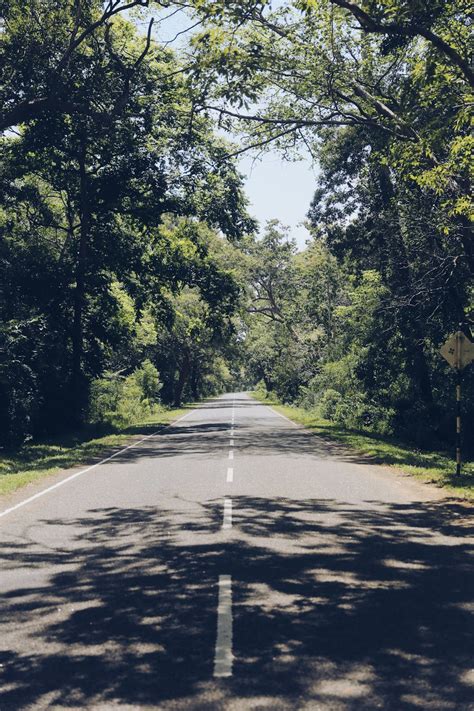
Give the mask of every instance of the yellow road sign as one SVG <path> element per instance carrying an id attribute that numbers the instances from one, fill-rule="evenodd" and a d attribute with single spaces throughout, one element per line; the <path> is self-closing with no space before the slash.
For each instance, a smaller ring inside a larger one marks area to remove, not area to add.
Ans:
<path id="1" fill-rule="evenodd" d="M 474 360 L 474 344 L 467 338 L 463 332 L 457 331 L 456 333 L 450 336 L 440 350 L 440 353 L 451 366 L 456 369 L 461 370 Z"/>

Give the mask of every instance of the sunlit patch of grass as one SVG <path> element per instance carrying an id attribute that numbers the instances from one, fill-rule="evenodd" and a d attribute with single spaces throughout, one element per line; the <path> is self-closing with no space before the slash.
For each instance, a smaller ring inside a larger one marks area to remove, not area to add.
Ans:
<path id="1" fill-rule="evenodd" d="M 474 500 L 474 461 L 463 463 L 461 478 L 455 476 L 455 464 L 452 458 L 443 452 L 417 449 L 413 445 L 380 435 L 346 429 L 333 422 L 322 419 L 312 412 L 303 409 L 281 404 L 273 396 L 267 397 L 265 392 L 257 391 L 250 394 L 257 399 L 270 405 L 290 419 L 312 430 L 320 437 L 340 442 L 362 454 L 370 461 L 398 468 L 422 481 L 432 483 L 445 488 L 451 493 L 462 498 Z"/>
<path id="2" fill-rule="evenodd" d="M 179 409 L 160 409 L 155 413 L 148 416 L 145 420 L 125 429 L 101 434 L 88 430 L 36 442 L 31 442 L 17 449 L 6 451 L 0 449 L 0 495 L 10 493 L 34 481 L 63 469 L 93 461 L 107 452 L 126 445 L 132 436 L 141 434 L 146 435 L 171 422 L 187 412 L 189 405 Z"/>

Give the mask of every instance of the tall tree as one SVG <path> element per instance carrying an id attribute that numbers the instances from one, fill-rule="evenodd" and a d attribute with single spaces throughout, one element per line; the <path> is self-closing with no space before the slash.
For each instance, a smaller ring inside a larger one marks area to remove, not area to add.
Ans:
<path id="1" fill-rule="evenodd" d="M 27 289 L 37 315 L 46 322 L 57 348 L 53 361 L 58 375 L 53 394 L 44 395 L 48 407 L 54 399 L 58 410 L 65 409 L 71 420 L 81 423 L 86 412 L 88 384 L 107 364 L 107 343 L 114 340 L 102 309 L 110 303 L 110 286 L 118 281 L 132 296 L 139 310 L 155 298 L 159 303 L 161 287 L 193 283 L 195 276 L 184 254 L 173 248 L 160 226 L 166 214 L 189 216 L 207 221 L 234 239 L 254 225 L 245 212 L 240 178 L 231 162 L 225 159 L 227 149 L 222 140 L 214 137 L 210 121 L 201 116 L 190 121 L 192 103 L 189 91 L 172 53 L 139 36 L 132 24 L 116 19 L 113 26 L 103 27 L 81 43 L 81 50 L 74 53 L 75 70 L 82 80 L 70 89 L 78 101 L 78 110 L 58 104 L 47 116 L 30 121 L 17 136 L 4 137 L 2 147 L 4 160 L 0 182 L 2 203 L 5 207 L 1 226 L 7 250 L 2 267 L 6 283 L 19 279 L 14 290 Z M 26 274 L 36 268 L 33 258 L 24 276 L 16 269 L 20 250 L 31 258 L 40 244 L 48 244 L 48 271 L 53 283 L 44 296 L 39 290 L 32 293 L 37 279 L 27 285 Z M 24 309 L 13 307 L 11 295 L 4 291 L 0 308 L 2 318 L 24 323 Z M 46 390 L 51 389 L 51 378 L 43 374 Z M 59 392 L 69 405 L 60 405 Z M 69 382 L 69 393 L 59 382 Z M 43 343 L 44 353 L 53 353 Z"/>
<path id="2" fill-rule="evenodd" d="M 11 0 L 3 0 L 0 4 L 1 33 L 2 37 L 0 56 L 0 132 L 40 118 L 46 119 L 51 111 L 56 112 L 60 106 L 62 111 L 90 115 L 94 110 L 89 104 L 80 101 L 75 89 L 82 79 L 78 59 L 119 13 L 123 13 L 138 7 L 148 7 L 149 0 L 108 0 L 104 3 L 99 0 Z"/>

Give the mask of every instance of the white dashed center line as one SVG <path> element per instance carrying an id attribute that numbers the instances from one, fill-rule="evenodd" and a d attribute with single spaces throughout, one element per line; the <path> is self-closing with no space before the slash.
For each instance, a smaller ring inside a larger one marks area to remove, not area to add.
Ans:
<path id="1" fill-rule="evenodd" d="M 222 526 L 223 529 L 228 529 L 232 528 L 232 500 L 229 498 L 224 498 L 224 502 L 223 525 Z"/>
<path id="2" fill-rule="evenodd" d="M 234 457 L 234 454 L 232 450 L 230 451 L 229 452 L 229 458 L 231 461 Z"/>
<path id="3" fill-rule="evenodd" d="M 214 665 L 214 677 L 230 677 L 232 673 L 233 656 L 232 651 L 232 581 L 230 575 L 220 575 L 218 583 L 219 588 L 217 616 L 217 630 Z"/>
<path id="4" fill-rule="evenodd" d="M 233 468 L 230 468 L 230 466 L 227 470 L 227 474 L 226 481 L 229 482 L 233 482 Z"/>
<path id="5" fill-rule="evenodd" d="M 234 439 L 230 439 L 230 446 L 234 446 Z"/>

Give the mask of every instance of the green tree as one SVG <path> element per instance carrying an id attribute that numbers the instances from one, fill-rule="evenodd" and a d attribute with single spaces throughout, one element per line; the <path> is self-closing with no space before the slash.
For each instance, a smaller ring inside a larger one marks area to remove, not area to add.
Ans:
<path id="1" fill-rule="evenodd" d="M 188 123 L 193 99 L 172 54 L 146 38 L 139 38 L 132 24 L 116 19 L 112 25 L 97 27 L 71 57 L 79 80 L 69 88 L 78 101 L 78 109 L 58 103 L 48 109 L 48 120 L 38 116 L 22 128 L 19 135 L 5 136 L 2 142 L 3 163 L 0 178 L 2 244 L 0 317 L 19 338 L 7 339 L 2 366 L 5 408 L 22 407 L 8 363 L 14 343 L 24 343 L 32 315 L 42 325 L 42 338 L 21 347 L 37 391 L 35 410 L 36 427 L 69 421 L 80 424 L 87 413 L 88 383 L 111 365 L 127 342 L 136 341 L 137 324 L 119 323 L 126 310 L 124 300 L 128 294 L 133 310 L 166 319 L 166 290 L 177 290 L 198 280 L 209 299 L 217 303 L 222 292 L 217 271 L 202 259 L 198 270 L 189 253 L 196 232 L 190 221 L 186 240 L 168 232 L 162 223 L 168 214 L 202 219 L 234 239 L 254 225 L 246 214 L 240 179 L 232 162 L 225 159 L 227 149 L 223 141 L 214 136 L 211 122 L 201 116 Z M 135 347 L 125 368 L 137 367 Z"/>
<path id="2" fill-rule="evenodd" d="M 39 119 L 48 121 L 50 111 L 86 115 L 97 113 L 98 108 L 83 100 L 78 89 L 83 81 L 82 60 L 89 52 L 95 38 L 100 38 L 113 19 L 121 13 L 149 5 L 148 0 L 108 0 L 104 3 L 97 0 L 4 0 L 0 3 L 1 36 L 0 55 L 0 132 Z M 125 74 L 131 77 L 139 62 L 127 68 Z M 116 111 L 127 96 L 117 95 L 118 103 L 113 107 Z"/>

